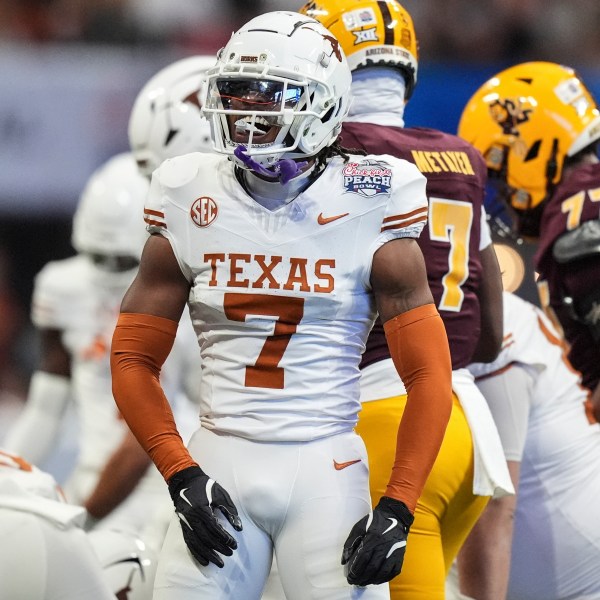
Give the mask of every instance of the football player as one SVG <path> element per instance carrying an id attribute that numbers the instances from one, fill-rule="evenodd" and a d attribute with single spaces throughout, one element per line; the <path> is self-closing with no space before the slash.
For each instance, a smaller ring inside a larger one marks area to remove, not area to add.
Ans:
<path id="1" fill-rule="evenodd" d="M 259 599 L 275 552 L 285 594 L 292 600 L 315 598 L 388 598 L 388 586 L 374 585 L 358 591 L 354 586 L 384 583 L 400 571 L 414 507 L 439 449 L 451 408 L 451 364 L 445 332 L 429 290 L 422 255 L 415 240 L 426 222 L 425 180 L 414 166 L 391 157 L 349 155 L 336 141 L 349 103 L 350 71 L 336 38 L 312 18 L 286 11 L 258 16 L 235 33 L 208 74 L 205 110 L 218 154 L 193 153 L 167 160 L 154 172 L 145 213 L 151 236 L 144 249 L 138 274 L 124 299 L 112 346 L 113 389 L 120 411 L 166 480 L 176 509 L 158 562 L 155 599 L 210 597 Z M 385 495 L 371 512 L 367 459 L 362 440 L 354 431 L 359 407 L 359 360 L 377 308 L 384 324 L 392 353 L 408 389 L 408 406 L 400 426 L 410 433 L 399 437 L 396 460 Z M 187 302 L 201 349 L 201 424 L 186 449 L 176 428 L 158 378 Z M 381 186 L 373 188 L 373 177 L 382 178 Z"/>
<path id="2" fill-rule="evenodd" d="M 92 175 L 82 193 L 73 221 L 72 243 L 78 255 L 62 260 L 48 263 L 35 278 L 32 319 L 39 331 L 41 342 L 40 364 L 32 379 L 26 408 L 5 441 L 6 447 L 33 462 L 41 463 L 51 450 L 57 438 L 66 406 L 72 400 L 76 403 L 79 426 L 79 451 L 77 463 L 65 486 L 65 491 L 70 502 L 85 505 L 88 510 L 87 528 L 102 519 L 100 526 L 138 534 L 145 530 L 153 507 L 167 501 L 159 477 L 148 458 L 130 432 L 116 409 L 112 395 L 109 356 L 110 343 L 123 295 L 136 273 L 142 248 L 147 236 L 143 223 L 143 204 L 150 184 L 139 174 L 132 154 L 124 153 L 111 158 Z M 163 382 L 169 398 L 175 403 L 184 425 L 196 413 L 182 391 L 182 383 L 191 363 L 200 358 L 190 352 L 190 343 L 180 335 L 175 351 L 163 373 Z M 108 487 L 97 487 L 101 477 L 109 482 Z M 121 447 L 126 451 L 114 454 Z M 189 335 L 195 340 L 190 326 Z"/>
<path id="3" fill-rule="evenodd" d="M 4 450 L 0 450 L 0 600 L 30 599 L 43 600 L 53 600 L 59 598 L 66 600 L 110 600 L 115 598 L 104 576 L 101 566 L 87 537 L 81 526 L 85 517 L 85 511 L 82 507 L 67 504 L 53 477 L 31 465 L 22 458 Z"/>
<path id="4" fill-rule="evenodd" d="M 428 225 L 417 241 L 424 255 L 428 281 L 448 335 L 453 367 L 453 409 L 442 447 L 416 508 L 404 569 L 391 583 L 391 598 L 443 600 L 446 575 L 460 547 L 491 495 L 509 493 L 513 490 L 491 414 L 466 367 L 473 360 L 492 361 L 499 352 L 502 338 L 502 282 L 483 207 L 483 196 L 486 178 L 485 166 L 477 151 L 458 137 L 432 129 L 404 127 L 404 109 L 416 86 L 418 69 L 417 40 L 411 16 L 397 1 L 347 0 L 322 0 L 306 4 L 301 11 L 314 16 L 337 37 L 352 69 L 352 104 L 341 133 L 343 145 L 376 154 L 389 154 L 414 164 L 427 179 Z M 377 321 L 368 339 L 361 365 L 361 410 L 357 430 L 365 441 L 371 466 L 371 494 L 374 505 L 385 492 L 387 473 L 394 460 L 393 444 L 406 404 L 406 392 L 395 368 L 381 321 Z M 373 179 L 372 186 L 381 185 L 382 177 Z"/>
<path id="5" fill-rule="evenodd" d="M 596 103 L 580 77 L 569 67 L 547 62 L 530 62 L 514 66 L 499 73 L 481 86 L 465 106 L 459 125 L 459 135 L 475 145 L 485 158 L 491 181 L 495 186 L 489 200 L 504 230 L 521 237 L 537 240 L 538 246 L 534 260 L 541 303 L 561 326 L 569 346 L 569 359 L 582 374 L 584 385 L 595 391 L 594 400 L 596 417 L 600 417 L 600 230 L 599 210 L 600 192 L 600 166 L 597 154 L 597 144 L 600 137 L 600 114 Z"/>
<path id="6" fill-rule="evenodd" d="M 518 492 L 515 515 L 503 498 L 491 502 L 461 551 L 460 564 L 461 592 L 478 599 L 541 600 L 600 598 L 600 579 L 597 566 L 600 560 L 600 505 L 597 501 L 600 485 L 597 467 L 600 456 L 600 428 L 590 408 L 587 390 L 581 386 L 581 375 L 573 369 L 565 355 L 563 341 L 548 319 L 539 309 L 511 294 L 504 294 L 504 340 L 502 352 L 494 363 L 470 366 L 493 412 Z"/>

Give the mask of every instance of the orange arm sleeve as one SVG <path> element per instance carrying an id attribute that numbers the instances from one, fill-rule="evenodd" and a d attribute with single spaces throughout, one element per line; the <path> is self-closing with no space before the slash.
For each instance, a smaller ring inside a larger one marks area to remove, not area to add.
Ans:
<path id="1" fill-rule="evenodd" d="M 150 315 L 133 313 L 121 313 L 113 336 L 111 352 L 111 366 L 114 398 L 121 413 L 140 444 L 149 455 L 166 481 L 179 471 L 187 467 L 197 465 L 188 452 L 177 430 L 171 408 L 160 385 L 160 370 L 172 348 L 178 324 L 170 319 Z"/>
<path id="2" fill-rule="evenodd" d="M 403 501 L 413 513 L 439 451 L 449 419 L 452 405 L 451 359 L 445 328 L 434 304 L 428 304 L 409 310 L 386 322 L 384 328 L 392 359 L 407 390 L 407 403 L 398 431 L 396 457 L 385 495 Z"/>

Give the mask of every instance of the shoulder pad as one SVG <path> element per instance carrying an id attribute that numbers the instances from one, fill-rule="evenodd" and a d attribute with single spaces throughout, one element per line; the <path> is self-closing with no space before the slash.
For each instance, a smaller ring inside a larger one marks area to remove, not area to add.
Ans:
<path id="1" fill-rule="evenodd" d="M 176 188 L 184 186 L 191 181 L 203 170 L 210 164 L 212 169 L 212 163 L 217 161 L 214 159 L 220 160 L 221 156 L 196 152 L 168 159 L 159 167 L 155 175 L 159 178 L 161 185 L 168 188 Z"/>

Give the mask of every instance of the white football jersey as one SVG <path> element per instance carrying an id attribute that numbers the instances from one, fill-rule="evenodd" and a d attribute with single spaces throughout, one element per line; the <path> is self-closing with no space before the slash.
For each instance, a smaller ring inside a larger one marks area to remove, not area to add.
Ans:
<path id="1" fill-rule="evenodd" d="M 493 364 L 472 366 L 488 398 L 495 417 L 505 421 L 497 423 L 499 431 L 505 430 L 509 448 L 521 449 L 521 456 L 512 456 L 521 463 L 513 537 L 510 579 L 507 598 L 511 600 L 575 598 L 600 598 L 598 563 L 600 559 L 600 474 L 597 466 L 600 459 L 600 427 L 589 410 L 587 400 L 589 391 L 580 386 L 580 375 L 569 364 L 557 333 L 540 309 L 510 294 L 504 294 L 504 318 L 505 336 L 502 353 Z M 513 443 L 510 432 L 523 428 L 526 432 L 524 444 Z M 528 374 L 524 380 L 510 377 L 513 368 L 524 369 Z M 527 410 L 522 410 L 521 403 L 528 403 Z"/>
<path id="2" fill-rule="evenodd" d="M 306 441 L 353 429 L 359 409 L 359 360 L 376 311 L 369 284 L 373 254 L 387 241 L 401 237 L 418 237 L 426 221 L 425 179 L 412 164 L 389 156 L 353 156 L 347 164 L 335 157 L 313 184 L 296 198 L 271 212 L 250 197 L 238 181 L 231 163 L 226 157 L 194 153 L 166 161 L 154 174 L 145 216 L 151 232 L 163 234 L 170 242 L 181 269 L 192 285 L 188 304 L 201 349 L 201 422 L 209 429 L 264 441 Z"/>
<path id="3" fill-rule="evenodd" d="M 89 471 L 100 471 L 110 455 L 121 441 L 126 428 L 125 421 L 121 419 L 113 397 L 110 367 L 110 346 L 123 296 L 135 276 L 135 270 L 122 273 L 104 273 L 95 267 L 85 255 L 78 255 L 67 259 L 48 263 L 36 277 L 33 297 L 32 320 L 38 328 L 57 329 L 62 332 L 62 342 L 71 356 L 72 393 L 77 408 L 80 432 L 78 466 Z M 199 351 L 189 322 L 181 322 L 172 355 L 165 365 L 161 374 L 162 383 L 169 400 L 177 399 L 183 406 L 188 401 L 181 394 L 182 379 L 191 366 L 198 369 Z"/>
<path id="4" fill-rule="evenodd" d="M 580 385 L 581 375 L 573 369 L 566 357 L 560 336 L 540 309 L 512 294 L 504 292 L 504 336 L 502 352 L 493 363 L 470 365 L 470 369 L 477 379 L 500 372 L 514 364 L 524 366 L 534 378 L 532 394 L 519 400 L 530 403 L 526 438 L 538 439 L 535 445 L 527 444 L 524 451 L 529 457 L 528 462 L 549 466 L 553 458 L 559 460 L 567 454 L 570 462 L 581 457 L 582 468 L 593 468 L 589 460 L 588 440 L 597 440 L 600 426 L 590 423 L 587 417 L 585 405 L 589 392 Z M 521 481 L 528 476 L 522 466 Z M 548 433 L 558 428 L 554 436 Z M 572 427 L 577 431 L 577 435 L 572 434 Z M 542 447 L 541 440 L 546 440 Z"/>

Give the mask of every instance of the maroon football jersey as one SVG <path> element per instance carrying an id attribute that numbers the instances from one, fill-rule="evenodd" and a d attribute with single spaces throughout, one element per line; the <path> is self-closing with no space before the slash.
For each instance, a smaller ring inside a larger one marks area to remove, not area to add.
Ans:
<path id="1" fill-rule="evenodd" d="M 534 259 L 536 270 L 539 274 L 539 280 L 547 282 L 551 306 L 559 320 L 570 347 L 569 358 L 574 367 L 582 373 L 584 385 L 593 389 L 600 380 L 600 342 L 595 341 L 588 327 L 584 324 L 574 319 L 562 300 L 566 296 L 573 298 L 575 305 L 585 297 L 597 293 L 600 301 L 600 255 L 593 256 L 562 264 L 556 261 L 553 254 L 554 243 L 563 234 L 576 228 L 586 221 L 600 219 L 600 164 L 592 164 L 580 167 L 568 174 L 557 187 L 544 210 L 541 221 L 539 246 Z"/>
<path id="2" fill-rule="evenodd" d="M 427 179 L 427 193 L 429 201 L 428 225 L 418 240 L 425 259 L 430 287 L 447 332 L 451 353 L 453 370 L 469 364 L 478 341 L 480 330 L 480 312 L 477 292 L 482 272 L 480 257 L 481 214 L 486 176 L 486 167 L 480 153 L 461 138 L 432 129 L 422 128 L 402 128 L 347 121 L 342 127 L 341 142 L 344 147 L 362 149 L 371 154 L 389 154 L 414 163 Z M 378 319 L 368 339 L 360 368 L 390 356 L 382 324 Z"/>

